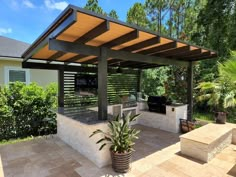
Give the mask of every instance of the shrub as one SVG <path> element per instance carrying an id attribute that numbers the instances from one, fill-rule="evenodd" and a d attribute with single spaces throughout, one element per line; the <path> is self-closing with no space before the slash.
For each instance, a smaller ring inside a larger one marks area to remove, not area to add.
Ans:
<path id="1" fill-rule="evenodd" d="M 20 82 L 16 82 L 4 87 L 0 91 L 0 140 L 4 139 L 19 138 L 23 138 L 29 136 L 34 136 L 51 134 L 56 133 L 56 114 L 51 110 L 56 107 L 56 85 L 54 84 L 48 86 L 45 90 L 41 87 L 34 83 L 27 85 Z"/>

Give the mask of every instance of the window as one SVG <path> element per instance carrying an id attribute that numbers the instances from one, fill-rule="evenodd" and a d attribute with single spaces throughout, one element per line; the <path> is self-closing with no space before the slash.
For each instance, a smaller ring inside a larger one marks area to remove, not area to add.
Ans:
<path id="1" fill-rule="evenodd" d="M 30 83 L 29 70 L 27 69 L 23 69 L 15 67 L 5 67 L 5 84 L 9 84 L 9 83 L 18 81 L 22 82 L 26 84 L 29 84 Z"/>

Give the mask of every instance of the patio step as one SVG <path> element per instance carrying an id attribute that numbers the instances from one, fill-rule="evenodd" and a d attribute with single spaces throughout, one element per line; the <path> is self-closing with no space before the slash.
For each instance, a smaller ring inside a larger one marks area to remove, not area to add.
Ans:
<path id="1" fill-rule="evenodd" d="M 232 143 L 233 131 L 236 127 L 235 125 L 231 124 L 215 124 L 211 123 L 197 129 L 186 134 L 180 136 L 181 150 L 181 154 L 186 155 L 204 162 L 208 162 L 213 158 L 226 147 L 230 144 Z"/>

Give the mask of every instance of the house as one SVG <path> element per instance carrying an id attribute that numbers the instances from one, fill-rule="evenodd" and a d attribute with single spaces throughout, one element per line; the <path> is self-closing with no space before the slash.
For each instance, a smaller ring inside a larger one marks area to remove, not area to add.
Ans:
<path id="1" fill-rule="evenodd" d="M 52 82 L 57 82 L 57 71 L 44 70 L 40 70 L 24 69 L 21 66 L 22 60 L 21 56 L 24 51 L 30 46 L 30 44 L 3 36 L 0 36 L 0 86 L 4 86 L 2 85 L 7 84 L 10 82 L 19 81 L 26 82 L 24 83 L 28 84 L 32 82 L 36 82 L 41 86 L 45 86 Z"/>

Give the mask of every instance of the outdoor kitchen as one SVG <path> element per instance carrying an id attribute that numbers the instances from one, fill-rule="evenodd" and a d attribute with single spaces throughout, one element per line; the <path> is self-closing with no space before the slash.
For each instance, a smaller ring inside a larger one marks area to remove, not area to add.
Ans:
<path id="1" fill-rule="evenodd" d="M 131 112 L 133 115 L 140 114 L 139 118 L 132 124 L 138 124 L 163 130 L 175 133 L 179 133 L 180 127 L 180 119 L 185 119 L 192 120 L 193 110 L 193 68 L 194 62 L 206 56 L 215 57 L 216 53 L 206 48 L 203 53 L 201 47 L 192 45 L 185 42 L 159 35 L 155 33 L 109 18 L 95 14 L 83 9 L 73 6 L 68 6 L 42 36 L 39 37 L 23 55 L 24 61 L 21 63 L 23 68 L 41 69 L 58 70 L 58 101 L 57 122 L 57 133 L 58 137 L 85 156 L 99 167 L 105 166 L 111 163 L 109 148 L 105 147 L 102 151 L 99 151 L 99 147 L 96 143 L 98 138 L 88 138 L 97 129 L 107 130 L 107 122 L 118 115 L 122 116 Z M 141 86 L 142 82 L 142 71 L 146 69 L 165 66 L 174 65 L 187 68 L 186 91 L 187 104 L 173 104 L 167 101 L 166 97 L 154 95 L 146 99 L 140 99 Z M 201 52 L 197 58 L 189 57 L 193 51 Z M 31 62 L 36 59 L 45 62 Z"/>

